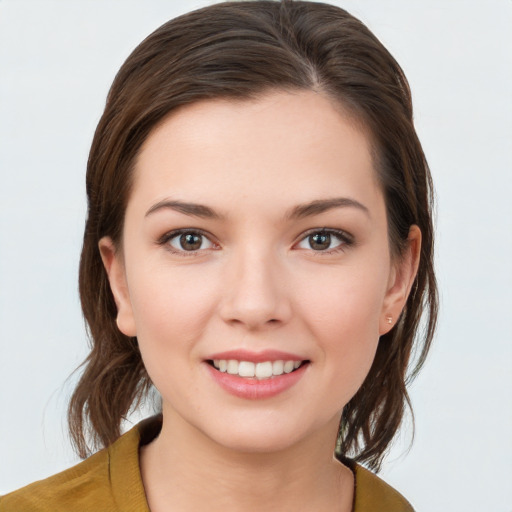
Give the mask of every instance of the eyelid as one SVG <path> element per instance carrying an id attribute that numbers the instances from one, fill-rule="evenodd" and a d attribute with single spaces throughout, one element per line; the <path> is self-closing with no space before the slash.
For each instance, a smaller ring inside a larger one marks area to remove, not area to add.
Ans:
<path id="1" fill-rule="evenodd" d="M 168 250 L 173 253 L 185 256 L 196 255 L 197 253 L 209 250 L 216 250 L 220 245 L 215 241 L 215 237 L 211 234 L 199 228 L 181 228 L 173 230 L 167 232 L 157 240 L 157 244 L 163 246 L 165 245 Z M 178 249 L 170 245 L 169 241 L 183 234 L 188 234 L 188 233 L 200 235 L 209 240 L 213 247 L 205 249 L 200 249 L 193 251 L 187 251 Z"/>
<path id="2" fill-rule="evenodd" d="M 339 239 L 342 243 L 331 249 L 321 250 L 316 251 L 311 248 L 302 250 L 308 250 L 316 254 L 321 255 L 330 254 L 345 250 L 348 247 L 354 245 L 355 241 L 354 236 L 344 230 L 333 228 L 312 228 L 301 234 L 300 237 L 293 247 L 297 247 L 302 242 L 306 240 L 310 236 L 314 234 L 321 233 L 332 235 Z"/>
<path id="3" fill-rule="evenodd" d="M 168 250 L 173 253 L 185 256 L 194 255 L 200 252 L 219 249 L 220 245 L 212 234 L 199 228 L 179 228 L 165 233 L 157 241 L 157 245 L 166 245 Z M 312 252 L 319 255 L 324 255 L 333 253 L 344 250 L 348 247 L 354 245 L 355 241 L 353 235 L 343 230 L 334 228 L 313 228 L 302 233 L 296 242 L 294 243 L 292 248 L 295 248 L 310 236 L 317 233 L 324 233 L 332 235 L 339 239 L 342 243 L 331 249 L 316 251 L 313 249 L 308 249 Z M 169 240 L 186 233 L 192 233 L 200 235 L 208 239 L 213 247 L 206 249 L 202 249 L 191 251 L 180 250 L 173 247 L 169 244 Z"/>

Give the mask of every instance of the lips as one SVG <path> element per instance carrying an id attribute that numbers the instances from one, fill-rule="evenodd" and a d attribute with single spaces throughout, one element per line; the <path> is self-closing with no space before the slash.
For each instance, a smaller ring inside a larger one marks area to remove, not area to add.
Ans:
<path id="1" fill-rule="evenodd" d="M 214 367 L 221 372 L 226 372 L 232 375 L 237 375 L 243 378 L 255 378 L 259 380 L 266 379 L 289 373 L 299 368 L 302 363 L 300 360 L 279 360 L 258 362 L 246 361 L 240 361 L 233 359 L 216 359 L 212 361 Z"/>
<path id="2" fill-rule="evenodd" d="M 297 355 L 275 351 L 268 351 L 257 353 L 241 350 L 221 353 L 213 355 L 211 359 L 205 361 L 212 377 L 223 389 L 238 397 L 248 399 L 255 399 L 270 398 L 287 390 L 300 380 L 309 365 L 310 361 Z"/>

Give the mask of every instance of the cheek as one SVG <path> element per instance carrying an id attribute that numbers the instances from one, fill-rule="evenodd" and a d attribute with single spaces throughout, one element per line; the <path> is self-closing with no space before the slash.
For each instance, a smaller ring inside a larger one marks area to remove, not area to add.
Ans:
<path id="1" fill-rule="evenodd" d="M 131 296 L 138 341 L 144 365 L 152 382 L 168 402 L 175 404 L 192 402 L 199 392 L 194 374 L 197 370 L 198 342 L 202 337 L 216 304 L 215 293 L 216 284 L 210 279 L 202 279 L 203 273 L 184 266 L 178 270 L 171 271 L 168 267 L 152 268 L 140 266 L 136 273 L 132 274 L 132 285 Z"/>
<path id="2" fill-rule="evenodd" d="M 314 287 L 312 284 L 303 290 L 303 299 L 300 303 L 303 318 L 312 336 L 316 341 L 321 352 L 327 375 L 332 379 L 332 385 L 338 387 L 344 395 L 343 400 L 346 404 L 361 385 L 369 370 L 373 361 L 379 340 L 379 322 L 385 290 L 384 279 L 379 275 L 353 270 L 346 272 L 334 272 L 321 279 L 317 276 Z"/>
<path id="3" fill-rule="evenodd" d="M 185 347 L 189 345 L 200 336 L 216 305 L 215 297 L 219 287 L 211 277 L 206 279 L 201 269 L 184 266 L 177 270 L 153 266 L 145 269 L 139 268 L 132 276 L 132 284 L 130 292 L 139 342 L 144 345 L 159 345 L 169 350 L 176 350 L 180 347 Z"/>
<path id="4" fill-rule="evenodd" d="M 317 274 L 313 282 L 306 284 L 301 293 L 302 299 L 296 302 L 302 305 L 303 315 L 308 319 L 309 323 L 322 333 L 321 338 L 329 338 L 334 337 L 339 339 L 342 334 L 351 338 L 379 338 L 379 321 L 385 293 L 385 278 L 367 271 L 360 271 L 348 268 L 341 271 L 334 270 L 323 275 Z"/>

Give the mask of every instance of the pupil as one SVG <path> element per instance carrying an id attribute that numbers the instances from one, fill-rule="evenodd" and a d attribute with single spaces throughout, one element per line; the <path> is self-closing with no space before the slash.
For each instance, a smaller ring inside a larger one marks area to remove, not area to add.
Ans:
<path id="1" fill-rule="evenodd" d="M 201 244 L 201 236 L 196 234 L 191 233 L 187 233 L 180 236 L 180 243 L 183 249 L 192 251 L 200 248 Z"/>
<path id="2" fill-rule="evenodd" d="M 310 245 L 312 249 L 323 250 L 327 249 L 330 245 L 331 238 L 329 233 L 317 233 L 310 236 Z"/>

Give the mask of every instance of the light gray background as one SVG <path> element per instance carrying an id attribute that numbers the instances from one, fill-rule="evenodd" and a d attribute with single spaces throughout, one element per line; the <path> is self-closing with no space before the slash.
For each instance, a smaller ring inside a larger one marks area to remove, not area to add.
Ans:
<path id="1" fill-rule="evenodd" d="M 416 416 L 416 440 L 408 455 L 402 455 L 408 443 L 407 433 L 395 446 L 381 475 L 405 494 L 419 511 L 512 512 L 512 199 L 512 2 L 508 0 L 342 0 L 334 2 L 361 18 L 375 32 L 402 65 L 410 81 L 415 103 L 417 128 L 432 169 L 438 196 L 437 237 L 437 266 L 442 298 L 442 312 L 438 334 L 428 364 L 411 389 Z M 51 0 L 0 0 L 0 494 L 59 471 L 76 462 L 67 442 L 64 424 L 65 406 L 75 378 L 66 379 L 86 354 L 86 342 L 78 300 L 76 278 L 85 209 L 84 173 L 89 145 L 114 74 L 136 44 L 164 21 L 187 10 L 213 3 L 204 1 Z"/>

